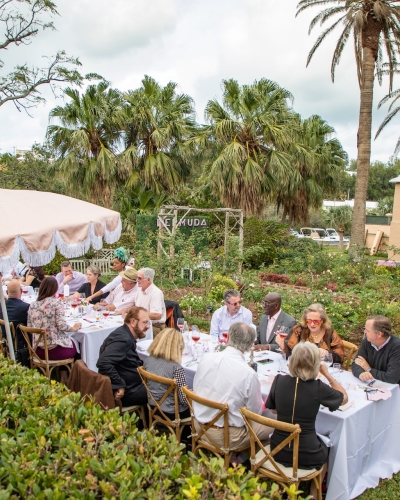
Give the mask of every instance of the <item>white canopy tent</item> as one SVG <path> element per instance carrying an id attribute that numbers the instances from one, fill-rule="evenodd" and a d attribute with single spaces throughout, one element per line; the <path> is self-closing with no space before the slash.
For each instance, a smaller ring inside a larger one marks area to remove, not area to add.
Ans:
<path id="1" fill-rule="evenodd" d="M 32 266 L 42 266 L 52 261 L 57 249 L 67 258 L 73 258 L 83 255 L 92 247 L 96 250 L 102 249 L 103 240 L 110 245 L 120 238 L 122 226 L 120 216 L 118 212 L 73 198 L 52 193 L 26 190 L 12 190 L 0 189 L 0 211 L 1 215 L 0 230 L 0 275 L 16 265 L 20 258 Z M 6 326 L 7 341 L 11 358 L 15 358 L 2 286 L 0 286 L 0 298 L 2 311 Z"/>

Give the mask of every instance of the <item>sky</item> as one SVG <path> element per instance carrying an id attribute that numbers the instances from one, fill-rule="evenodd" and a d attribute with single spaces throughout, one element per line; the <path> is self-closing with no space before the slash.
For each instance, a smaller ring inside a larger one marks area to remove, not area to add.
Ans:
<path id="1" fill-rule="evenodd" d="M 198 123 L 204 123 L 204 109 L 209 99 L 221 99 L 221 80 L 233 78 L 241 84 L 249 84 L 262 78 L 272 79 L 294 95 L 293 108 L 305 118 L 317 114 L 335 128 L 337 136 L 351 159 L 357 157 L 356 141 L 359 107 L 359 94 L 352 40 L 348 42 L 337 70 L 334 85 L 330 76 L 330 63 L 339 32 L 333 32 L 320 47 L 306 69 L 307 54 L 321 31 L 318 24 L 309 36 L 308 27 L 311 20 L 319 11 L 318 7 L 295 17 L 297 0 L 142 0 L 55 0 L 59 14 L 54 20 L 56 31 L 47 30 L 38 34 L 30 46 L 13 47 L 0 53 L 0 57 L 5 63 L 0 75 L 12 70 L 14 64 L 44 65 L 43 56 L 52 56 L 59 48 L 80 59 L 82 74 L 96 72 L 111 82 L 112 86 L 123 91 L 138 88 L 144 75 L 153 76 L 162 86 L 171 81 L 177 82 L 179 92 L 188 94 L 194 99 Z M 48 88 L 43 90 L 42 95 L 47 99 L 47 103 L 31 110 L 29 116 L 24 112 L 19 112 L 11 102 L 0 107 L 0 153 L 14 153 L 15 149 L 29 149 L 34 142 L 43 143 L 46 133 L 49 111 L 56 106 L 65 104 L 62 97 L 56 98 Z M 371 160 L 389 161 L 399 135 L 398 116 L 372 144 Z M 382 87 L 375 83 L 374 98 L 373 137 L 387 111 L 387 106 L 377 111 L 377 103 L 388 93 L 388 84 L 384 81 Z M 400 86 L 395 80 L 395 89 Z"/>

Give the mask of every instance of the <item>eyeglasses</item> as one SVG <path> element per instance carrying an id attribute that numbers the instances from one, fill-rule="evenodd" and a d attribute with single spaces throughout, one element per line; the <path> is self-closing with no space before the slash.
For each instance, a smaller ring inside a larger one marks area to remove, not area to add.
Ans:
<path id="1" fill-rule="evenodd" d="M 308 325 L 314 324 L 316 325 L 320 325 L 322 322 L 322 320 L 318 319 L 307 319 L 306 321 Z"/>
<path id="2" fill-rule="evenodd" d="M 145 278 L 137 277 L 137 280 L 141 280 Z"/>
<path id="3" fill-rule="evenodd" d="M 266 301 L 263 300 L 262 303 L 263 305 L 268 306 L 274 304 L 274 302 Z"/>
<path id="4" fill-rule="evenodd" d="M 232 306 L 236 306 L 241 304 L 242 302 L 242 300 L 238 300 L 240 301 L 233 303 L 229 303 L 231 302 L 226 301 L 226 303 Z"/>

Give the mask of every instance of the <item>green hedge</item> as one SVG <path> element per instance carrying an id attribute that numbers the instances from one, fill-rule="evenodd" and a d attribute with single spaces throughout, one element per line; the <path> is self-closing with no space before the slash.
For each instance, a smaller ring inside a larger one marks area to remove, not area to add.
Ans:
<path id="1" fill-rule="evenodd" d="M 242 467 L 225 471 L 220 459 L 203 457 L 199 459 L 182 453 L 182 446 L 172 437 L 146 431 L 138 431 L 135 424 L 136 417 L 127 414 L 120 418 L 117 410 L 104 411 L 90 401 L 82 403 L 78 394 L 72 393 L 56 382 L 50 382 L 35 371 L 28 370 L 0 356 L 0 500 L 24 498 L 64 500 L 68 498 L 83 499 L 155 499 L 159 500 L 176 499 L 254 499 L 281 498 L 275 485 L 270 490 L 266 483 L 261 483 Z"/>

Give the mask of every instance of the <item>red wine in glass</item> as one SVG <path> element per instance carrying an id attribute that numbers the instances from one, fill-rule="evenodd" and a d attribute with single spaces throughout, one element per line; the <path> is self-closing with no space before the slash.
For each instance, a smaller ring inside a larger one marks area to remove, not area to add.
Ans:
<path id="1" fill-rule="evenodd" d="M 60 299 L 63 299 L 64 298 L 64 294 L 63 293 L 59 293 L 58 295 Z"/>
<path id="2" fill-rule="evenodd" d="M 229 336 L 228 332 L 222 332 L 222 339 L 223 339 L 225 343 L 226 341 L 227 343 Z"/>
<path id="3" fill-rule="evenodd" d="M 198 332 L 193 332 L 192 335 L 192 339 L 196 344 L 200 339 L 200 333 Z"/>
<path id="4" fill-rule="evenodd" d="M 109 315 L 110 314 L 109 311 L 105 310 L 102 312 L 104 318 L 106 319 Z"/>
<path id="5" fill-rule="evenodd" d="M 28 292 L 28 289 L 22 289 L 22 293 L 25 294 L 29 293 Z"/>
<path id="6" fill-rule="evenodd" d="M 286 332 L 279 332 L 279 334 L 282 338 L 286 338 L 288 335 L 288 333 Z"/>
<path id="7" fill-rule="evenodd" d="M 75 309 L 78 307 L 78 304 L 74 302 L 72 304 L 71 302 L 71 306 L 74 310 Z"/>

